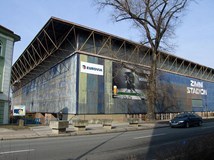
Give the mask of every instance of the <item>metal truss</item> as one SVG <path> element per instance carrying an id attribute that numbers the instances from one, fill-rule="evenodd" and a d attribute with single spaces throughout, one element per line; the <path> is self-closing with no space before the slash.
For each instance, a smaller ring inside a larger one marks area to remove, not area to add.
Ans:
<path id="1" fill-rule="evenodd" d="M 134 42 L 116 37 L 111 35 L 103 34 L 103 39 L 99 39 L 100 37 L 96 34 L 102 34 L 93 30 L 86 35 L 85 40 L 78 49 L 77 52 L 80 53 L 95 56 L 101 57 L 109 59 L 123 63 L 127 63 L 131 64 L 145 67 L 150 68 L 151 62 L 151 50 L 149 47 L 143 46 Z M 214 80 L 214 70 L 211 68 L 189 61 L 164 52 L 159 52 L 157 56 L 157 63 L 158 69 L 163 71 L 190 77 L 213 82 Z"/>
<path id="2" fill-rule="evenodd" d="M 214 80 L 214 70 L 211 68 L 189 61 L 183 59 L 172 55 L 163 53 L 163 52 L 158 54 L 158 66 L 160 70 L 164 70 L 165 71 L 190 77 L 197 78 L 199 79 L 213 82 Z"/>
<path id="3" fill-rule="evenodd" d="M 37 35 L 19 58 L 12 67 L 11 80 L 11 85 L 15 85 L 22 86 L 29 82 L 33 79 L 52 67 L 64 59 L 75 50 L 74 44 L 76 44 L 76 41 L 72 42 L 71 41 L 75 40 L 74 36 L 76 35 L 74 26 L 70 25 L 64 25 L 60 22 L 59 24 L 59 21 L 55 21 L 51 18 L 43 28 Z M 69 44 L 69 47 L 65 45 Z"/>
<path id="4" fill-rule="evenodd" d="M 11 84 L 14 86 L 22 86 L 28 83 L 55 65 L 67 57 L 72 53 L 77 53 L 95 56 L 123 63 L 127 63 L 144 67 L 149 68 L 151 63 L 151 50 L 150 48 L 134 42 L 102 32 L 82 26 L 66 21 L 56 18 L 52 17 L 45 25 L 42 29 L 36 36 L 12 67 L 12 73 Z M 214 82 L 214 69 L 206 67 L 163 52 L 159 52 L 157 56 L 158 61 L 157 64 L 159 70 L 196 78 L 203 80 Z"/>

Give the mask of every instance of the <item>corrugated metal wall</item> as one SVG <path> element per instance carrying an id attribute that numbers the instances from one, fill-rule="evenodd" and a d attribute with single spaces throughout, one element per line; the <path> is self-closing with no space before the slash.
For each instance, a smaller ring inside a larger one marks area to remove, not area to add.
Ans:
<path id="1" fill-rule="evenodd" d="M 113 62 L 109 60 L 99 58 L 85 55 L 78 55 L 80 56 L 79 61 L 79 63 L 84 62 L 92 63 L 102 65 L 104 66 L 104 74 L 102 75 L 96 75 L 79 72 L 79 93 L 78 97 L 79 97 L 78 103 L 79 101 L 78 110 L 78 114 L 108 114 L 125 113 L 123 114 L 130 113 L 145 113 L 146 111 L 145 102 L 140 100 L 131 100 L 125 99 L 113 98 L 112 91 L 112 86 L 113 88 L 112 82 L 113 78 L 112 76 L 113 72 L 112 68 L 113 66 Z"/>
<path id="2" fill-rule="evenodd" d="M 27 109 L 27 112 L 45 112 L 56 113 L 62 110 L 64 113 L 77 114 L 131 114 L 146 113 L 146 99 L 134 98 L 130 99 L 121 97 L 114 97 L 112 91 L 115 75 L 115 66 L 112 61 L 105 59 L 81 54 L 77 54 L 72 57 L 55 66 L 13 94 L 13 105 L 26 105 Z M 193 82 L 200 84 L 202 81 L 196 79 L 178 75 L 164 72 L 158 74 L 158 83 L 157 87 L 158 93 L 156 112 L 170 112 L 193 111 L 214 111 L 213 101 L 214 91 L 214 87 L 213 83 L 203 81 L 203 86 L 194 86 Z M 103 75 L 99 75 L 81 72 L 80 63 L 82 62 L 103 66 Z M 188 87 L 203 89 L 207 91 L 206 95 L 190 93 L 187 93 Z M 143 81 L 144 85 L 135 83 L 141 86 L 142 91 L 146 93 L 145 85 L 147 81 Z M 119 77 L 122 77 L 124 83 L 124 75 L 122 72 Z M 143 68 L 139 68 L 138 69 L 143 70 Z M 140 89 L 139 87 L 134 89 Z"/>
<path id="3" fill-rule="evenodd" d="M 74 55 L 55 66 L 43 74 L 32 81 L 14 94 L 13 95 L 13 105 L 25 105 L 28 112 L 43 112 L 56 113 L 62 111 L 65 113 L 71 113 L 76 114 L 76 68 L 77 64 L 76 55 Z"/>
<path id="4" fill-rule="evenodd" d="M 104 79 L 104 75 L 98 75 L 90 74 L 79 72 L 79 98 L 78 103 L 79 101 L 78 109 L 78 113 L 81 114 L 92 114 L 97 113 L 95 114 L 100 114 L 105 112 L 105 108 L 104 97 L 105 92 L 104 85 L 105 87 Z M 104 65 L 104 60 L 102 59 L 97 59 L 99 58 L 83 55 L 78 55 L 80 56 L 79 61 L 79 63 L 84 62 L 86 62 L 96 64 Z"/>
<path id="5" fill-rule="evenodd" d="M 140 100 L 138 99 L 116 98 L 112 95 L 113 82 L 115 69 L 112 61 L 95 57 L 84 55 L 79 55 L 80 57 L 79 64 L 81 61 L 86 62 L 103 65 L 104 67 L 104 74 L 103 76 L 84 73 L 79 72 L 79 100 L 78 98 L 79 105 L 79 109 L 78 114 L 98 114 L 102 113 L 109 114 L 115 114 L 120 113 L 125 114 L 129 114 L 146 113 L 147 109 L 145 99 Z M 169 113 L 170 112 L 197 111 L 214 111 L 214 102 L 213 98 L 214 94 L 214 87 L 213 83 L 200 80 L 170 73 L 164 72 L 159 72 L 157 79 L 157 101 L 156 112 L 160 113 L 165 112 Z M 194 93 L 188 93 L 188 87 L 201 91 L 205 90 L 208 94 Z M 203 83 L 203 87 L 197 86 L 197 83 Z M 196 83 L 196 86 L 192 86 L 191 82 L 192 83 Z M 123 76 L 122 74 L 119 76 Z"/>
<path id="6" fill-rule="evenodd" d="M 174 112 L 193 111 L 214 111 L 214 98 L 213 100 L 214 92 L 214 84 L 210 82 L 203 81 L 198 79 L 182 76 L 170 73 L 162 72 L 159 76 L 159 81 L 161 85 L 159 85 L 159 102 L 157 108 L 159 113 L 160 112 Z"/>

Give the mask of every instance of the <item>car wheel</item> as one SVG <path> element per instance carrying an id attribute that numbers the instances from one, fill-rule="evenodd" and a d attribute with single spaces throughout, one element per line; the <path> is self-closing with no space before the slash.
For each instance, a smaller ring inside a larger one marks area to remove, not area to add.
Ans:
<path id="1" fill-rule="evenodd" d="M 198 126 L 202 126 L 202 121 L 199 121 Z"/>
<path id="2" fill-rule="evenodd" d="M 185 127 L 188 128 L 190 127 L 189 122 L 186 122 L 186 123 Z"/>

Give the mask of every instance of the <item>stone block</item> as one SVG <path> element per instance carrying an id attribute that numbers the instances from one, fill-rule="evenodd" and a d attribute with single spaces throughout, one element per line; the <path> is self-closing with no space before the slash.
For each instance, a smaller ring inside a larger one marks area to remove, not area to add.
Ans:
<path id="1" fill-rule="evenodd" d="M 65 133 L 66 132 L 66 128 L 68 128 L 69 122 L 67 121 L 62 120 L 58 121 L 50 121 L 49 127 L 52 129 L 52 133 L 56 134 Z"/>
<path id="2" fill-rule="evenodd" d="M 77 120 L 73 120 L 73 125 L 77 131 L 85 131 L 86 129 L 87 124 L 88 126 L 88 120 L 84 120 L 76 119 Z"/>
<path id="3" fill-rule="evenodd" d="M 139 125 L 139 119 L 137 118 L 129 118 L 127 119 L 128 121 L 130 126 L 138 127 Z"/>
<path id="4" fill-rule="evenodd" d="M 67 121 L 62 120 L 58 121 L 50 121 L 49 127 L 53 129 L 61 129 L 68 128 L 69 122 Z"/>

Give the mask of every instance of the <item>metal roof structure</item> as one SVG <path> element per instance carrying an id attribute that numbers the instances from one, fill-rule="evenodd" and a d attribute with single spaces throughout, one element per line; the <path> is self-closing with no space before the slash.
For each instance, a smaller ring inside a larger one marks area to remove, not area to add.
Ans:
<path id="1" fill-rule="evenodd" d="M 151 60 L 151 49 L 148 47 L 132 41 L 113 35 L 64 20 L 53 17 L 52 16 L 35 37 L 17 60 L 12 67 L 11 85 L 15 86 L 19 88 L 23 86 L 66 58 L 76 53 L 90 55 L 113 60 L 114 61 L 122 62 L 147 67 L 149 68 Z M 214 69 L 192 62 L 167 53 L 160 51 L 157 57 L 158 61 L 157 65 L 159 70 L 191 77 L 213 82 L 214 80 Z"/>

